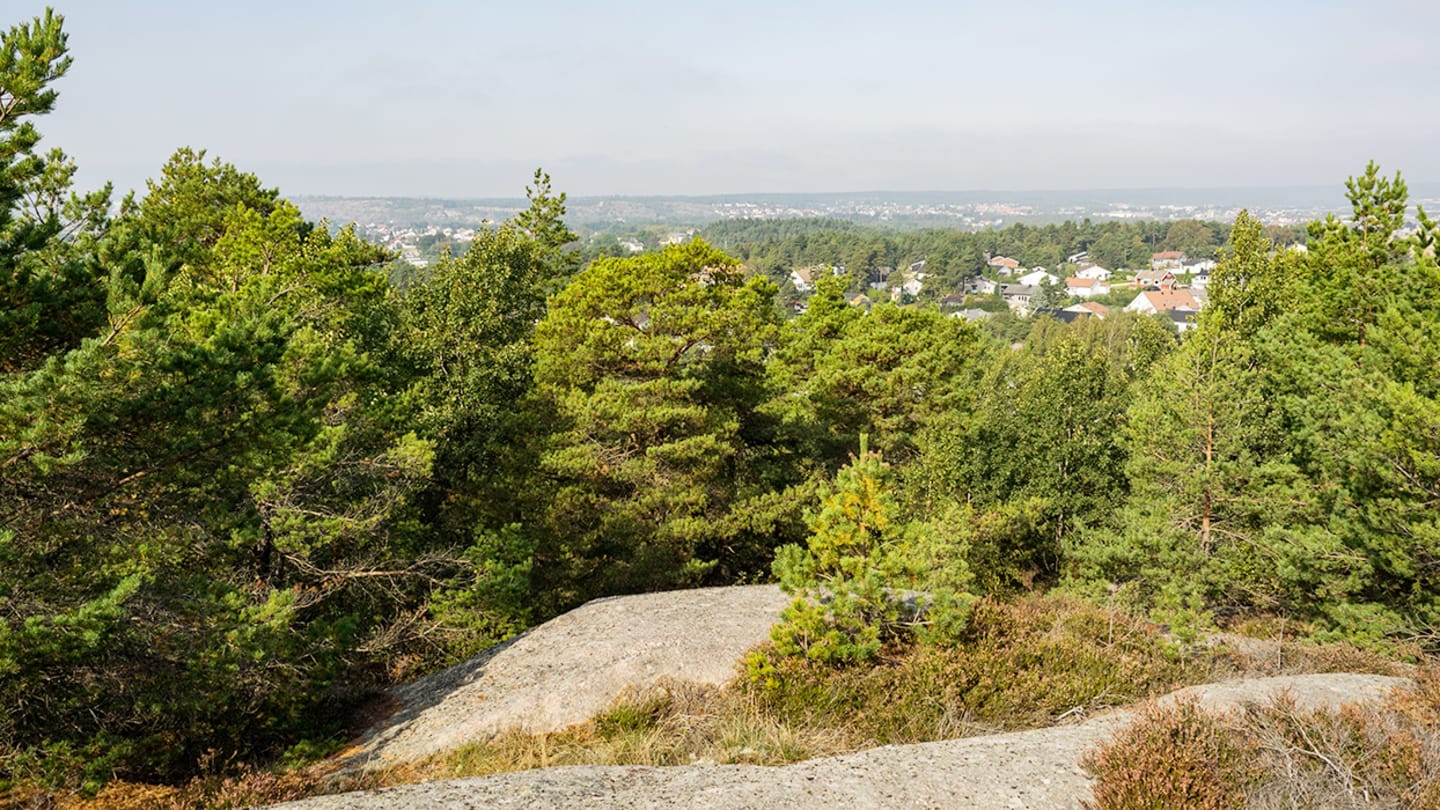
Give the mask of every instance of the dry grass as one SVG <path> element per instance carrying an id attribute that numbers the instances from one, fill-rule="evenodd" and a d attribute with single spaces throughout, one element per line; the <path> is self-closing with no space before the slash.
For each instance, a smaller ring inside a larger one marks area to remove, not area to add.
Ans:
<path id="1" fill-rule="evenodd" d="M 1244 677 L 1337 672 L 1378 674 L 1413 678 L 1419 670 L 1412 662 L 1425 659 L 1420 644 L 1396 643 L 1388 653 L 1370 649 L 1362 649 L 1344 642 L 1316 643 L 1304 639 L 1314 630 L 1302 623 L 1270 616 L 1256 616 L 1237 621 L 1208 640 L 1215 658 L 1216 677 Z"/>
<path id="2" fill-rule="evenodd" d="M 364 789 L 379 786 L 379 780 L 371 776 L 357 776 L 340 779 L 334 777 L 323 764 L 278 773 L 243 765 L 226 774 L 211 773 L 195 777 L 182 786 L 155 785 L 112 780 L 91 797 L 78 790 L 48 791 L 32 786 L 25 789 L 13 789 L 0 795 L 0 810 L 237 810 L 299 799 L 322 794 Z"/>
<path id="3" fill-rule="evenodd" d="M 624 695 L 610 710 L 579 726 L 552 734 L 506 734 L 382 775 L 386 783 L 416 782 L 562 765 L 675 765 L 701 762 L 775 765 L 860 750 L 882 744 L 957 738 L 996 730 L 1044 726 L 1204 681 L 1211 672 L 1209 656 L 1185 660 L 1173 656 L 1156 627 L 1122 614 L 1065 597 L 1031 597 L 1010 601 L 986 600 L 976 607 L 967 639 L 953 648 L 917 646 L 888 650 L 881 664 L 842 668 L 775 656 L 763 648 L 750 657 L 747 672 L 727 689 L 671 683 L 643 693 Z"/>
<path id="4" fill-rule="evenodd" d="M 672 683 L 621 696 L 608 710 L 588 722 L 564 731 L 546 734 L 509 733 L 434 757 L 417 764 L 385 773 L 380 777 L 389 784 L 482 775 L 560 765 L 675 765 L 699 763 L 776 765 L 853 750 L 865 746 L 842 732 L 824 729 L 798 729 L 766 715 L 755 703 L 737 692 L 685 683 Z"/>
<path id="5" fill-rule="evenodd" d="M 1192 657 L 1175 655 L 1155 626 L 1121 613 L 1066 597 L 1048 596 L 1002 601 L 987 598 L 976 605 L 966 636 L 955 646 L 893 649 L 881 664 L 838 669 L 761 650 L 750 657 L 750 678 L 740 685 L 773 715 L 795 725 L 851 729 L 855 735 L 882 743 L 910 743 L 972 735 L 976 733 L 1043 727 L 1209 680 L 1213 671 L 1209 654 Z"/>

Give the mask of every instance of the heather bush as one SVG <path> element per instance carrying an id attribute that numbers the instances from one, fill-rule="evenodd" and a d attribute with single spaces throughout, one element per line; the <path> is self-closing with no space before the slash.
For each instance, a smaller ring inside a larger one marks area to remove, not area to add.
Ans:
<path id="1" fill-rule="evenodd" d="M 1252 762 L 1257 746 L 1241 737 L 1223 716 L 1205 711 L 1195 701 L 1181 701 L 1169 706 L 1152 706 L 1143 710 L 1139 719 L 1124 729 L 1114 740 L 1104 745 L 1085 763 L 1096 775 L 1093 807 L 1099 810 L 1170 810 L 1176 807 L 1197 810 L 1225 810 L 1245 805 L 1246 789 L 1258 778 Z"/>

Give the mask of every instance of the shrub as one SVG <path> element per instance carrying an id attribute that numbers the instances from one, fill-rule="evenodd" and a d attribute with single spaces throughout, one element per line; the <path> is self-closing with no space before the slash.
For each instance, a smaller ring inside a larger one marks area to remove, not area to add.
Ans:
<path id="1" fill-rule="evenodd" d="M 1169 706 L 1151 706 L 1143 710 L 1140 717 L 1110 742 L 1103 745 L 1085 764 L 1096 776 L 1093 807 L 1103 810 L 1167 810 L 1171 808 L 1192 808 L 1196 810 L 1224 810 L 1245 805 L 1245 790 L 1258 776 L 1251 762 L 1257 747 L 1243 738 L 1219 715 L 1205 711 L 1194 701 L 1181 701 Z"/>
<path id="2" fill-rule="evenodd" d="M 1170 656 L 1157 629 L 1120 612 L 1101 608 L 1074 598 L 1051 596 L 1005 601 L 987 597 L 976 603 L 968 626 L 956 643 L 893 645 L 883 650 L 876 665 L 837 667 L 822 662 L 785 656 L 773 648 L 756 650 L 748 658 L 741 688 L 781 722 L 807 726 L 845 728 L 851 737 L 881 743 L 922 741 L 960 736 L 982 728 L 1030 728 L 1169 691 L 1177 684 L 1202 680 L 1207 671 L 1202 662 L 1186 662 Z"/>
<path id="3" fill-rule="evenodd" d="M 777 550 L 774 569 L 783 590 L 796 596 L 771 634 L 777 653 L 833 663 L 850 663 L 872 659 L 884 644 L 903 642 L 920 630 L 939 637 L 962 629 L 972 598 L 964 591 L 970 580 L 962 549 L 941 549 L 944 541 L 919 526 L 903 526 L 897 517 L 898 508 L 890 492 L 894 475 L 878 454 L 866 452 L 863 435 L 860 456 L 838 473 L 833 487 L 822 488 L 821 509 L 810 517 L 811 536 L 805 549 L 791 544 Z"/>
<path id="4" fill-rule="evenodd" d="M 1420 672 L 1414 689 L 1398 689 L 1381 702 L 1352 703 L 1337 710 L 1299 708 L 1293 698 L 1283 694 L 1262 705 L 1245 705 L 1225 714 L 1204 711 L 1192 702 L 1144 710 L 1139 719 L 1087 757 L 1086 766 L 1096 774 L 1095 806 L 1101 810 L 1137 808 L 1246 806 L 1254 808 L 1328 807 L 1440 808 L 1440 673 L 1431 665 Z"/>

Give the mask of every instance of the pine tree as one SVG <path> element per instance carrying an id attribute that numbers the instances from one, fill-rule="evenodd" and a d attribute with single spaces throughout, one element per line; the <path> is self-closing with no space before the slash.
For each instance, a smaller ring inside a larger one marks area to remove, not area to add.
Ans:
<path id="1" fill-rule="evenodd" d="M 811 533 L 805 547 L 791 545 L 779 548 L 773 569 L 783 589 L 796 597 L 771 633 L 778 652 L 836 664 L 873 658 L 884 644 L 911 639 L 917 630 L 939 637 L 953 636 L 963 625 L 971 603 L 963 545 L 946 543 L 926 526 L 908 526 L 900 520 L 893 473 L 878 453 L 868 452 L 862 438 L 861 453 L 836 475 L 835 482 L 820 491 L 820 508 L 808 519 Z"/>

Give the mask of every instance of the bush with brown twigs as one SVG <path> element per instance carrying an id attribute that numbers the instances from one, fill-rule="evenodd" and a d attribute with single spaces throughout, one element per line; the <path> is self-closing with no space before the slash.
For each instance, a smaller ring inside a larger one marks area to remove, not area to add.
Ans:
<path id="1" fill-rule="evenodd" d="M 1096 776 L 1094 809 L 1103 810 L 1182 807 L 1319 808 L 1389 807 L 1428 810 L 1440 807 L 1440 675 L 1433 667 L 1422 670 L 1414 688 L 1394 690 L 1383 702 L 1350 704 L 1334 710 L 1300 708 L 1292 697 L 1282 694 L 1263 704 L 1246 705 L 1228 712 L 1206 711 L 1191 701 L 1145 709 L 1138 720 L 1088 756 L 1086 764 Z"/>

